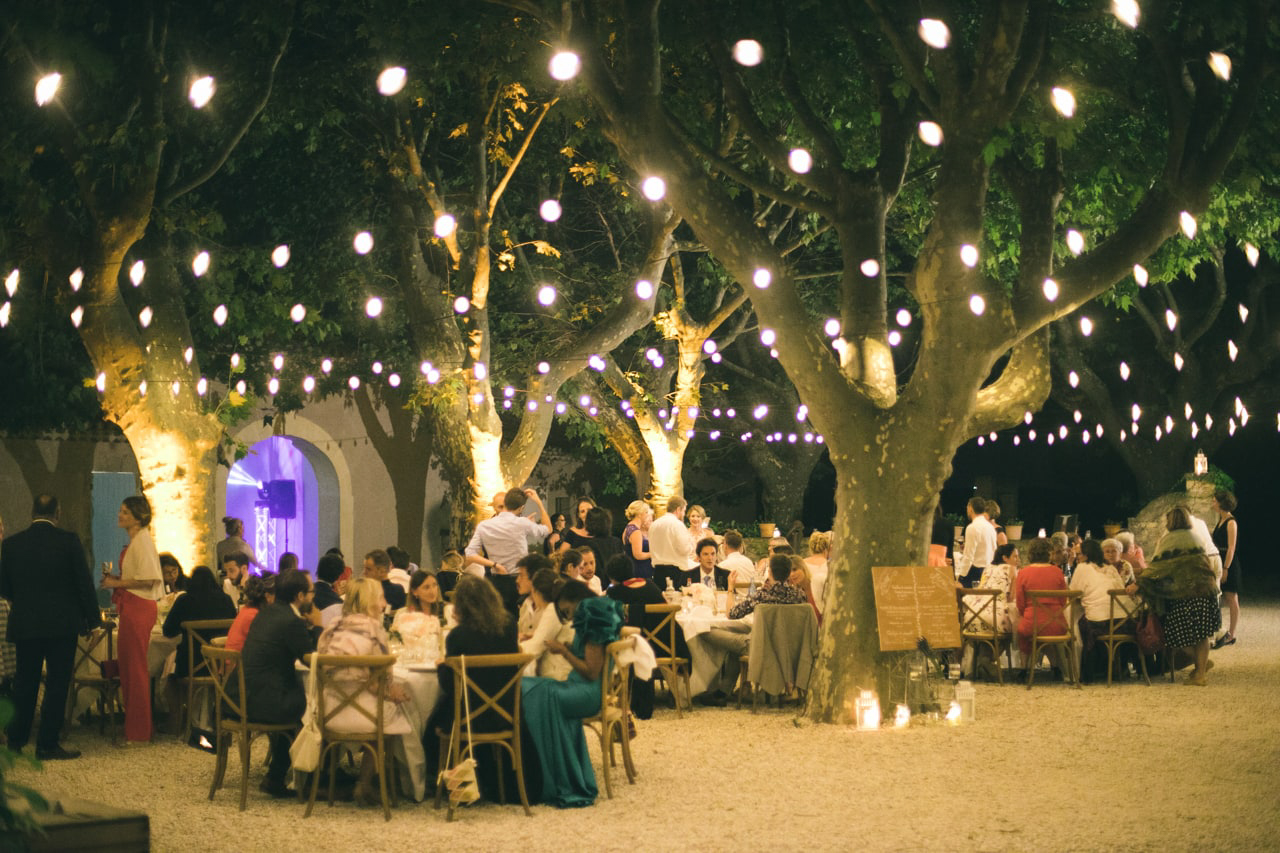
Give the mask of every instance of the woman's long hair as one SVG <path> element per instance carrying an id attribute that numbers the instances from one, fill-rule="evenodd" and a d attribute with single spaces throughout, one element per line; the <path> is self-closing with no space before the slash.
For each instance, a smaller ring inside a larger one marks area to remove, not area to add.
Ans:
<path id="1" fill-rule="evenodd" d="M 420 569 L 411 576 L 406 606 L 410 611 L 425 612 L 438 617 L 443 616 L 444 610 L 443 594 L 440 590 L 437 581 L 438 599 L 431 605 L 429 610 L 423 610 L 415 594 L 419 587 L 428 579 L 433 577 L 429 572 Z"/>
<path id="2" fill-rule="evenodd" d="M 488 580 L 467 574 L 460 577 L 454 591 L 454 613 L 459 625 L 468 627 L 484 635 L 498 636 L 504 633 L 510 622 L 510 616 L 505 609 L 497 591 Z"/>

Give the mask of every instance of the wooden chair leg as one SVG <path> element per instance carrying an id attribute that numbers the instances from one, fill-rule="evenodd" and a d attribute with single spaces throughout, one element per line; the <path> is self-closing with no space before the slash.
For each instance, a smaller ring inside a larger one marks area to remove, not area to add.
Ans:
<path id="1" fill-rule="evenodd" d="M 385 743 L 381 734 L 377 740 L 377 748 L 374 758 L 376 771 L 378 775 L 381 799 L 384 813 L 384 820 L 389 821 L 391 817 L 388 789 L 387 768 Z"/>
<path id="2" fill-rule="evenodd" d="M 602 709 L 601 722 L 600 742 L 602 762 L 602 773 L 604 777 L 607 799 L 613 799 L 613 793 L 611 779 L 611 772 L 612 744 L 613 724 L 606 719 L 607 709 Z"/>
<path id="3" fill-rule="evenodd" d="M 215 733 L 215 744 L 216 756 L 214 773 L 209 792 L 208 799 L 213 800 L 218 789 L 222 787 L 224 779 L 230 743 L 228 733 Z"/>
<path id="4" fill-rule="evenodd" d="M 519 728 L 517 727 L 514 734 L 511 753 L 520 799 L 526 816 L 532 817 L 532 812 L 528 800 L 524 778 L 521 742 Z"/>
<path id="5" fill-rule="evenodd" d="M 240 800 L 240 811 L 244 811 L 247 806 L 247 796 L 250 759 L 250 737 L 247 731 L 239 734 L 241 767 Z"/>

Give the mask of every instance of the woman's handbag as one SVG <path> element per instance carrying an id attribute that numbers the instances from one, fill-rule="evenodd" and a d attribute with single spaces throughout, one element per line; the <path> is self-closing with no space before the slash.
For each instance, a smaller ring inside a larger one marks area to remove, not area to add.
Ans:
<path id="1" fill-rule="evenodd" d="M 1162 624 L 1158 616 L 1152 610 L 1148 609 L 1138 618 L 1136 634 L 1138 647 L 1144 655 L 1153 655 L 1163 650 L 1165 646 Z"/>
<path id="2" fill-rule="evenodd" d="M 444 784 L 449 792 L 450 806 L 464 805 L 476 802 L 480 797 L 476 774 L 476 762 L 472 756 L 471 727 L 469 701 L 469 692 L 467 685 L 465 654 L 461 658 L 461 668 L 462 682 L 458 689 L 462 690 L 464 701 L 464 710 L 468 736 L 466 756 L 448 769 L 440 773 L 436 784 Z M 452 729 L 449 750 L 449 757 L 453 755 L 458 726 L 456 719 Z"/>
<path id="3" fill-rule="evenodd" d="M 318 654 L 313 654 L 309 672 L 307 688 L 307 704 L 302 728 L 294 740 L 290 748 L 291 763 L 294 770 L 310 773 L 315 771 L 319 765 L 323 742 L 323 735 L 316 719 L 317 705 L 317 662 Z"/>

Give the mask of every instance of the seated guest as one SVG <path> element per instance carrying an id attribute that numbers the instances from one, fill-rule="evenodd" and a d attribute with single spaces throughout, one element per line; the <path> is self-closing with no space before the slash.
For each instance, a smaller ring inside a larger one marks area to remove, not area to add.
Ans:
<path id="1" fill-rule="evenodd" d="M 385 655 L 389 653 L 388 639 L 382 625 L 382 616 L 385 605 L 380 582 L 365 578 L 351 584 L 340 617 L 324 630 L 317 644 L 317 653 L 328 655 Z M 383 732 L 390 737 L 409 737 L 413 731 L 400 705 L 409 699 L 409 694 L 403 684 L 389 681 L 384 689 Z M 326 714 L 338 708 L 342 701 L 341 692 L 350 695 L 356 686 L 369 684 L 370 674 L 368 667 L 349 667 L 329 671 L 329 677 L 340 685 L 340 691 L 326 687 Z M 348 733 L 373 732 L 374 724 L 356 707 L 347 705 L 326 721 L 325 726 L 334 731 Z M 369 753 L 365 751 L 356 798 L 365 805 L 379 805 L 380 798 L 374 782 L 376 767 Z M 371 685 L 362 690 L 359 704 L 371 714 L 376 714 L 376 697 L 369 692 Z"/>
<path id="2" fill-rule="evenodd" d="M 736 686 L 741 672 L 740 657 L 748 652 L 749 644 L 749 632 L 714 626 L 703 635 L 705 643 L 728 652 L 718 676 L 713 679 L 705 692 L 694 697 L 694 701 L 704 705 L 723 706 Z M 770 575 L 765 584 L 731 609 L 729 615 L 730 619 L 742 619 L 753 612 L 758 604 L 806 604 L 809 600 L 805 592 L 790 583 L 794 568 L 790 555 L 776 554 L 769 559 Z"/>
<path id="3" fill-rule="evenodd" d="M 387 579 L 400 586 L 408 594 L 412 572 L 410 568 L 412 562 L 408 552 L 394 545 L 386 549 L 391 561 L 391 567 Z"/>
<path id="4" fill-rule="evenodd" d="M 237 607 L 241 604 L 243 586 L 249 575 L 248 572 L 249 556 L 240 552 L 231 552 L 224 557 L 221 567 L 224 577 L 222 585 L 223 591 Z"/>
<path id="5" fill-rule="evenodd" d="M 377 548 L 365 555 L 363 577 L 379 581 L 382 586 L 386 603 L 391 610 L 398 610 L 405 606 L 407 595 L 406 590 L 389 579 L 391 564 L 390 558 L 386 551 Z"/>
<path id="6" fill-rule="evenodd" d="M 1145 555 L 1141 546 L 1136 543 L 1133 532 L 1125 530 L 1118 533 L 1115 538 L 1122 545 L 1121 557 L 1129 562 L 1136 574 L 1140 574 L 1146 567 Z"/>
<path id="7" fill-rule="evenodd" d="M 967 595 L 964 599 L 964 604 L 978 614 L 972 627 L 984 630 L 995 629 L 998 634 L 1008 634 L 1012 632 L 1013 616 L 1010 597 L 1020 562 L 1020 555 L 1017 547 L 1014 543 L 997 546 L 992 562 L 984 571 L 977 584 L 977 589 L 993 589 L 998 591 L 995 601 L 995 625 L 991 624 L 991 605 L 989 598 Z M 972 674 L 981 672 L 990 680 L 996 680 L 996 671 L 991 661 L 992 649 L 984 644 L 968 644 L 965 648 L 961 665 L 964 672 Z"/>
<path id="8" fill-rule="evenodd" d="M 726 569 L 717 567 L 718 547 L 714 539 L 708 537 L 700 540 L 696 545 L 695 554 L 698 564 L 695 568 L 685 573 L 684 585 L 699 584 L 712 588 L 723 590 L 728 588 L 730 572 Z"/>
<path id="9" fill-rule="evenodd" d="M 452 549 L 445 552 L 436 574 L 436 578 L 441 590 L 442 596 L 452 592 L 456 586 L 464 565 L 464 557 L 458 552 Z"/>
<path id="10" fill-rule="evenodd" d="M 567 579 L 580 580 L 580 571 L 584 556 L 584 548 L 572 547 L 562 551 L 556 558 L 555 567 L 558 573 Z M 591 553 L 594 561 L 594 554 L 585 548 L 587 552 Z"/>
<path id="11" fill-rule="evenodd" d="M 587 512 L 586 520 L 588 532 L 590 536 L 587 546 L 592 552 L 594 559 L 589 570 L 584 566 L 580 568 L 580 575 L 590 572 L 586 577 L 582 577 L 596 595 L 601 595 L 602 586 L 598 578 L 591 583 L 597 572 L 602 571 L 612 557 L 624 553 L 623 541 L 612 534 L 612 519 L 610 513 L 602 508 L 594 507 Z"/>
<path id="12" fill-rule="evenodd" d="M 792 571 L 788 581 L 791 585 L 796 587 L 804 593 L 807 601 L 813 608 L 817 617 L 821 622 L 821 612 L 814 597 L 812 579 L 808 564 L 798 556 L 793 554 L 789 556 L 792 566 Z"/>
<path id="13" fill-rule="evenodd" d="M 487 579 L 464 573 L 458 580 L 453 602 L 457 625 L 446 637 L 445 656 L 509 654 L 519 652 L 515 620 L 505 608 L 497 591 Z M 440 752 L 439 734 L 444 733 L 447 737 L 453 726 L 455 674 L 448 666 L 439 665 L 440 698 L 425 728 L 423 742 L 427 767 L 433 771 L 439 766 Z M 478 686 L 491 694 L 496 692 L 514 675 L 514 669 L 485 668 L 468 674 Z M 497 801 L 498 779 L 494 761 L 480 761 L 477 770 L 479 789 L 485 798 Z M 488 711 L 473 720 L 472 731 L 481 733 L 505 728 L 505 722 L 494 711 Z M 504 790 L 513 791 L 514 787 L 506 786 Z"/>
<path id="14" fill-rule="evenodd" d="M 180 724 L 183 703 L 180 694 L 179 683 L 190 676 L 189 657 L 182 622 L 202 620 L 234 619 L 237 615 L 235 606 L 227 595 L 221 590 L 211 569 L 206 566 L 197 566 L 193 571 L 186 591 L 178 595 L 162 627 L 162 633 L 168 638 L 183 637 L 175 657 L 174 670 L 164 689 L 170 711 L 169 732 L 176 733 Z M 214 637 L 225 635 L 225 629 L 212 629 L 202 632 L 203 640 L 207 642 Z M 198 641 L 195 649 L 196 667 L 200 666 Z"/>
<path id="15" fill-rule="evenodd" d="M 602 583 L 598 575 L 598 569 L 601 564 L 597 560 L 597 552 L 592 548 L 588 546 L 580 549 L 581 559 L 578 565 L 578 579 L 587 585 L 594 595 L 601 595 L 603 591 Z"/>
<path id="16" fill-rule="evenodd" d="M 626 624 L 637 628 L 654 630 L 663 618 L 663 614 L 646 614 L 645 609 L 646 605 L 666 603 L 661 590 L 649 579 L 632 577 L 632 564 L 624 558 L 614 557 L 607 569 L 611 584 L 606 592 L 607 596 L 624 605 Z M 654 702 L 654 682 L 633 677 L 631 684 L 631 710 L 639 719 L 651 719 Z M 677 656 L 688 657 L 687 646 L 681 647 L 683 633 L 677 630 Z"/>
<path id="17" fill-rule="evenodd" d="M 295 570 L 299 569 L 299 558 L 295 553 L 289 552 L 282 553 L 278 560 L 277 573 L 291 569 Z"/>
<path id="18" fill-rule="evenodd" d="M 535 624 L 529 634 L 520 636 L 520 646 L 523 653 L 538 656 L 526 669 L 526 674 L 565 680 L 568 676 L 571 668 L 562 657 L 549 651 L 548 640 L 556 640 L 562 643 L 571 642 L 573 635 L 572 628 L 562 623 L 554 604 L 556 595 L 565 582 L 552 569 L 543 567 L 537 570 L 529 583 L 530 589 L 531 612 L 535 615 Z"/>
<path id="19" fill-rule="evenodd" d="M 777 555 L 781 555 L 789 557 L 794 555 L 794 550 L 788 542 L 784 538 L 775 537 L 769 541 L 769 551 L 768 555 L 757 562 L 756 567 L 757 572 L 767 583 L 770 573 L 770 561 L 773 556 Z"/>
<path id="20" fill-rule="evenodd" d="M 278 576 L 275 603 L 262 608 L 250 626 L 242 654 L 246 692 L 246 716 L 253 722 L 288 724 L 299 724 L 306 706 L 305 689 L 295 666 L 305 654 L 314 650 L 314 641 L 305 613 L 311 606 L 312 582 L 308 574 L 298 571 L 289 571 Z M 260 785 L 260 790 L 276 798 L 292 796 L 285 783 L 291 764 L 289 749 L 294 735 L 272 733 L 270 737 L 269 763 L 266 777 Z"/>
<path id="21" fill-rule="evenodd" d="M 345 566 L 341 557 L 333 554 L 327 554 L 319 559 L 316 570 L 316 579 L 314 587 L 314 607 L 321 612 L 322 623 L 326 628 L 340 614 L 343 600 L 336 587 L 345 570 Z"/>
<path id="22" fill-rule="evenodd" d="M 164 591 L 166 595 L 186 590 L 188 581 L 179 562 L 172 554 L 166 552 L 159 554 L 159 561 L 164 581 Z"/>
<path id="23" fill-rule="evenodd" d="M 829 571 L 828 559 L 830 554 L 831 532 L 814 531 L 810 536 L 809 541 L 810 556 L 803 558 L 809 569 L 811 580 L 813 599 L 820 616 L 824 608 L 825 587 Z"/>
<path id="24" fill-rule="evenodd" d="M 392 631 L 398 625 L 420 620 L 433 620 L 441 627 L 452 623 L 453 615 L 453 606 L 443 601 L 437 578 L 426 571 L 419 569 L 410 577 L 410 587 L 405 608 L 397 613 L 393 622 Z"/>
<path id="25" fill-rule="evenodd" d="M 553 639 L 547 642 L 551 651 L 564 657 L 573 670 L 564 682 L 546 678 L 525 678 L 522 685 L 524 719 L 537 752 L 541 768 L 543 801 L 561 807 L 579 807 L 593 804 L 598 792 L 592 763 L 587 747 L 582 720 L 600 711 L 601 689 L 599 682 L 606 664 L 605 648 L 618 638 L 623 622 L 622 605 L 611 599 L 594 595 L 580 583 L 567 582 L 557 596 L 556 606 L 564 620 L 572 622 L 575 634 L 572 644 L 567 646 Z"/>
<path id="26" fill-rule="evenodd" d="M 1051 561 L 1066 558 L 1065 550 L 1053 547 L 1048 539 L 1036 538 L 1028 547 L 1030 563 L 1020 569 L 1014 581 L 1014 597 L 1019 617 L 1016 628 L 1020 651 L 1029 670 L 1037 665 L 1039 661 L 1030 661 L 1030 639 L 1034 626 L 1038 625 L 1041 633 L 1060 634 L 1068 630 L 1061 601 L 1046 601 L 1033 612 L 1026 590 L 1067 590 L 1067 584 L 1061 568 Z M 1055 653 L 1053 661 L 1058 659 Z"/>
<path id="27" fill-rule="evenodd" d="M 1122 580 L 1126 585 L 1135 582 L 1136 577 L 1133 566 L 1122 556 L 1124 549 L 1120 541 L 1116 538 L 1109 538 L 1100 542 L 1104 561 L 1115 569 Z"/>
<path id="28" fill-rule="evenodd" d="M 246 582 L 244 589 L 245 604 L 238 612 L 232 625 L 227 632 L 226 648 L 230 650 L 242 651 L 251 624 L 262 608 L 274 602 L 276 575 L 268 573 L 259 577 L 251 576 Z"/>
<path id="29" fill-rule="evenodd" d="M 531 553 L 516 562 L 516 585 L 518 594 L 522 597 L 517 616 L 517 629 L 519 638 L 522 642 L 532 636 L 542 615 L 547 599 L 534 599 L 531 578 L 537 573 L 543 570 L 550 571 L 554 577 L 551 560 L 544 555 Z"/>
<path id="30" fill-rule="evenodd" d="M 1124 584 L 1115 567 L 1105 560 L 1102 545 L 1095 540 L 1089 539 L 1081 542 L 1081 560 L 1076 567 L 1069 584 L 1069 590 L 1082 592 L 1083 613 L 1079 623 L 1082 645 L 1081 682 L 1093 681 L 1100 671 L 1105 676 L 1106 660 L 1105 647 L 1098 644 L 1096 638 L 1107 632 L 1111 608 L 1109 590 L 1124 588 Z M 1100 651 L 1101 661 L 1097 660 Z"/>
<path id="31" fill-rule="evenodd" d="M 718 565 L 729 572 L 728 584 L 731 589 L 738 583 L 762 583 L 766 575 L 757 572 L 755 564 L 743 553 L 744 544 L 742 535 L 737 530 L 729 530 L 724 533 L 723 548 L 725 556 Z"/>

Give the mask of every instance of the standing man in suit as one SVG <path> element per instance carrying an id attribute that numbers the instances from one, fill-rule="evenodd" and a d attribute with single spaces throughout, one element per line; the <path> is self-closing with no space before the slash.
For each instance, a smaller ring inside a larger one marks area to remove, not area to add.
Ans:
<path id="1" fill-rule="evenodd" d="M 719 590 L 727 589 L 729 574 L 729 570 L 718 567 L 716 563 L 718 556 L 718 545 L 713 538 L 708 537 L 697 542 L 696 551 L 698 566 L 685 573 L 685 584 L 701 584 Z"/>
<path id="2" fill-rule="evenodd" d="M 101 615 L 83 547 L 75 533 L 58 528 L 59 505 L 56 496 L 44 494 L 37 496 L 32 507 L 33 523 L 28 529 L 4 541 L 0 549 L 0 594 L 12 605 L 6 637 L 16 645 L 17 669 L 14 679 L 15 716 L 8 730 L 9 747 L 20 752 L 30 737 L 42 669 L 46 670 L 46 684 L 35 756 L 41 760 L 73 759 L 81 756 L 79 751 L 66 749 L 59 744 L 74 661 L 77 635 L 91 630 L 101 624 Z"/>

